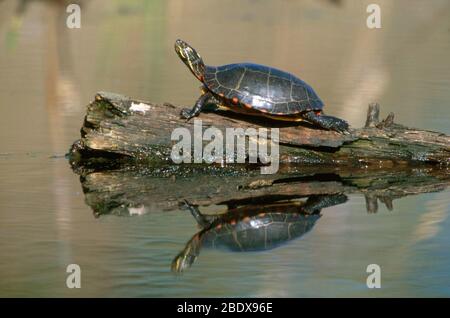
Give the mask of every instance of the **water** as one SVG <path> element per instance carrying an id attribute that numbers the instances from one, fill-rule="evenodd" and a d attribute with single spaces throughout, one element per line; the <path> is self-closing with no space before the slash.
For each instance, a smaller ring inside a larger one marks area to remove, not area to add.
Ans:
<path id="1" fill-rule="evenodd" d="M 368 102 L 380 102 L 383 116 L 393 110 L 398 121 L 407 125 L 449 133 L 450 69 L 448 54 L 450 47 L 450 5 L 446 0 L 425 4 L 421 1 L 380 1 L 383 17 L 381 30 L 370 30 L 365 27 L 367 1 L 342 1 L 340 6 L 328 1 L 198 1 L 186 3 L 179 1 L 85 1 L 82 5 L 82 29 L 66 29 L 65 2 L 25 1 L 22 7 L 17 0 L 0 2 L 0 199 L 0 296 L 282 296 L 293 297 L 318 296 L 450 296 L 450 254 L 448 250 L 450 239 L 450 190 L 395 199 L 393 212 L 381 205 L 377 214 L 367 214 L 363 195 L 350 195 L 347 203 L 323 209 L 322 216 L 308 234 L 270 251 L 243 253 L 204 248 L 191 268 L 180 276 L 169 271 L 171 262 L 198 229 L 192 216 L 184 210 L 164 211 L 153 209 L 143 216 L 123 217 L 111 215 L 95 218 L 85 199 L 78 176 L 72 173 L 64 155 L 71 143 L 77 139 L 87 104 L 98 90 L 113 91 L 146 100 L 191 105 L 197 96 L 199 84 L 173 52 L 173 42 L 177 37 L 191 42 L 210 65 L 248 60 L 292 71 L 310 83 L 325 102 L 328 113 L 347 118 L 353 126 L 362 126 Z M 382 289 L 372 291 L 366 287 L 366 267 L 374 262 L 382 268 Z M 82 289 L 68 289 L 65 284 L 67 264 L 78 263 L 82 270 Z"/>

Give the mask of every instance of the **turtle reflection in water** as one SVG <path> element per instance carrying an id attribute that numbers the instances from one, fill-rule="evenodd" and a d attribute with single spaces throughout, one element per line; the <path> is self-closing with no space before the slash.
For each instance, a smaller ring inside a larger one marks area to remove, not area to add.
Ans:
<path id="1" fill-rule="evenodd" d="M 219 215 L 206 215 L 201 213 L 196 205 L 192 205 L 185 201 L 182 207 L 190 211 L 202 229 L 192 237 L 185 247 L 175 258 L 172 263 L 172 271 L 181 272 L 192 265 L 195 260 L 199 255 L 201 247 L 205 245 L 212 247 L 224 247 L 234 251 L 259 251 L 274 248 L 286 242 L 299 237 L 308 232 L 321 216 L 321 209 L 346 202 L 347 198 L 344 194 L 335 194 L 331 195 L 312 195 L 305 202 L 297 201 L 288 201 L 257 205 L 248 205 L 230 209 L 226 213 Z"/>

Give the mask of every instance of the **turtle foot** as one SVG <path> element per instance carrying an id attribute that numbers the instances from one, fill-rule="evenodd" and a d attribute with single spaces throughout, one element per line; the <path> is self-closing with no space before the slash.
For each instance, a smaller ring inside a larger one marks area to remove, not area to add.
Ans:
<path id="1" fill-rule="evenodd" d="M 329 127 L 326 127 L 331 130 L 333 130 L 339 133 L 348 135 L 352 133 L 350 132 L 349 128 L 349 124 L 344 120 L 337 118 L 329 116 L 325 122 L 325 125 Z"/>
<path id="2" fill-rule="evenodd" d="M 182 109 L 180 113 L 180 117 L 187 120 L 188 122 L 193 116 L 194 118 L 194 116 L 191 111 L 192 110 L 188 109 L 184 108 L 186 109 Z"/>
<path id="3" fill-rule="evenodd" d="M 349 128 L 349 124 L 345 120 L 335 117 L 322 114 L 317 114 L 311 111 L 304 114 L 304 118 L 312 123 L 317 125 L 325 129 L 332 130 L 344 134 L 350 134 Z"/>
<path id="4" fill-rule="evenodd" d="M 185 199 L 181 200 L 183 201 L 178 202 L 178 205 L 179 209 L 184 210 L 189 210 L 189 209 L 192 205 Z"/>

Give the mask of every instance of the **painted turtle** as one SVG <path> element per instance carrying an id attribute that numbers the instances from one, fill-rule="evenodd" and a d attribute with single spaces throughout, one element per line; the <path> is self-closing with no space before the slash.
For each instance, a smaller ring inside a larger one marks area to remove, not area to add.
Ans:
<path id="1" fill-rule="evenodd" d="M 216 67 L 205 65 L 201 57 L 192 47 L 182 40 L 176 40 L 175 49 L 178 55 L 196 77 L 203 83 L 202 94 L 191 110 L 185 108 L 181 112 L 181 116 L 187 120 L 199 114 L 207 103 L 214 103 L 220 107 L 241 113 L 263 116 L 278 120 L 297 121 L 305 120 L 320 127 L 344 133 L 348 133 L 348 123 L 344 120 L 322 114 L 323 103 L 312 88 L 306 83 L 292 74 L 271 67 L 249 63 L 230 64 Z"/>
<path id="2" fill-rule="evenodd" d="M 190 211 L 202 229 L 192 237 L 185 247 L 175 258 L 172 263 L 172 271 L 181 272 L 190 267 L 199 255 L 201 247 L 205 245 L 216 248 L 223 247 L 233 251 L 256 251 L 272 249 L 286 242 L 301 236 L 309 231 L 321 216 L 320 209 L 347 202 L 347 197 L 343 194 L 334 194 L 332 195 L 312 195 L 305 202 L 297 201 L 290 201 L 256 205 L 247 205 L 230 209 L 226 213 L 219 215 L 205 215 L 200 212 L 197 206 L 192 205 L 185 201 L 182 207 Z"/>

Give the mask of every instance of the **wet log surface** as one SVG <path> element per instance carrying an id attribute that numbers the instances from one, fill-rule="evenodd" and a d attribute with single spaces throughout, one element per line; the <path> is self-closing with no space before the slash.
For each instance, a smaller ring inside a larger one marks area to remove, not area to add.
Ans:
<path id="1" fill-rule="evenodd" d="M 269 121 L 257 123 L 253 117 L 245 118 L 226 113 L 201 113 L 203 127 L 214 126 L 222 131 L 229 127 L 278 127 L 280 131 L 280 171 L 273 175 L 261 175 L 258 166 L 231 164 L 224 165 L 190 164 L 175 165 L 171 162 L 170 153 L 173 143 L 170 138 L 174 128 L 183 127 L 193 131 L 193 123 L 179 119 L 180 108 L 169 104 L 160 105 L 130 99 L 123 96 L 109 93 L 98 93 L 95 99 L 88 107 L 87 114 L 81 130 L 81 139 L 73 144 L 68 155 L 73 169 L 79 174 L 86 201 L 96 216 L 110 214 L 126 216 L 143 214 L 153 211 L 177 209 L 182 199 L 198 205 L 214 205 L 232 207 L 251 204 L 303 198 L 313 195 L 344 193 L 353 193 L 365 196 L 367 211 L 372 213 L 377 211 L 379 202 L 391 210 L 395 199 L 405 196 L 444 190 L 450 183 L 449 165 L 450 161 L 450 137 L 441 133 L 408 128 L 394 123 L 393 113 L 380 122 L 378 105 L 370 105 L 365 127 L 352 130 L 349 136 L 319 129 L 306 125 L 288 126 L 284 123 Z"/>

